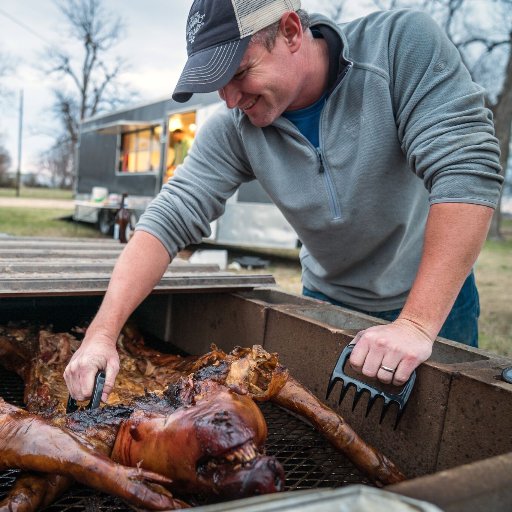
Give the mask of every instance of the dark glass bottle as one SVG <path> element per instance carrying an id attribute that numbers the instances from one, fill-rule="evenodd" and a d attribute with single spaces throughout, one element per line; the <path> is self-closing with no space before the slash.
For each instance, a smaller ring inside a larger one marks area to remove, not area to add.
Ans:
<path id="1" fill-rule="evenodd" d="M 123 192 L 120 207 L 115 216 L 114 229 L 114 239 L 118 239 L 122 243 L 128 243 L 128 238 L 127 234 L 130 226 L 131 220 L 131 216 L 129 211 L 126 206 L 127 200 L 126 202 L 127 194 Z"/>

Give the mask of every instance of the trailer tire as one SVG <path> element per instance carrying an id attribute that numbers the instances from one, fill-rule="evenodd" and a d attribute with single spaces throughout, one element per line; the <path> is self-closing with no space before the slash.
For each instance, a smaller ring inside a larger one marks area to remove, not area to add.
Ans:
<path id="1" fill-rule="evenodd" d="M 100 232 L 104 235 L 112 236 L 114 228 L 115 214 L 112 210 L 105 209 L 101 209 L 98 214 L 97 227 Z"/>

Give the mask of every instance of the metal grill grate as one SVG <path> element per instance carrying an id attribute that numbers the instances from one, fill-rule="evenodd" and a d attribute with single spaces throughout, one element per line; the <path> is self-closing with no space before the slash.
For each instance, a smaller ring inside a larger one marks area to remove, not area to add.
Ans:
<path id="1" fill-rule="evenodd" d="M 332 448 L 315 429 L 287 411 L 271 403 L 270 402 L 259 404 L 268 424 L 268 437 L 265 446 L 268 454 L 276 456 L 283 466 L 286 477 L 286 490 L 292 490 L 307 489 L 323 487 L 339 487 L 344 485 L 357 483 L 370 484 L 369 480 L 345 457 Z"/>
<path id="2" fill-rule="evenodd" d="M 276 456 L 283 466 L 286 474 L 286 490 L 306 489 L 324 487 L 339 487 L 344 485 L 358 483 L 369 484 L 368 480 L 344 457 L 336 452 L 313 428 L 285 410 L 270 403 L 259 404 L 267 420 L 268 430 L 268 439 L 266 445 L 267 454 Z M 82 486 L 76 485 L 66 494 L 44 511 L 59 512 L 127 511 L 132 510 L 118 499 L 94 491 Z M 0 368 L 0 396 L 10 403 L 21 406 L 23 398 L 23 383 L 17 375 Z M 6 496 L 16 477 L 17 470 L 0 471 L 0 500 Z"/>

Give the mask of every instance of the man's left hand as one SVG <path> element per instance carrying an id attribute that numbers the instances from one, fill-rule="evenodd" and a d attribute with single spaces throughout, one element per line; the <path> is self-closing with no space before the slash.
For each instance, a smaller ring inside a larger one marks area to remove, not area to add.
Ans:
<path id="1" fill-rule="evenodd" d="M 357 371 L 368 377 L 375 377 L 384 383 L 391 383 L 397 386 L 402 386 L 408 380 L 414 369 L 429 358 L 432 352 L 433 340 L 416 323 L 400 318 L 389 324 L 374 326 L 359 332 L 355 337 L 353 343 L 356 343 L 350 358 L 350 365 Z"/>

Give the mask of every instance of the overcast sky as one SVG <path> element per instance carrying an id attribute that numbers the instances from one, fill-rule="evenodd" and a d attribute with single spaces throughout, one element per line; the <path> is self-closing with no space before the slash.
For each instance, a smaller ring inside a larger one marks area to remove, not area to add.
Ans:
<path id="1" fill-rule="evenodd" d="M 44 75 L 38 68 L 43 56 L 42 51 L 47 44 L 67 45 L 67 27 L 53 0 L 0 0 L 0 52 L 8 54 L 17 63 L 16 74 L 8 78 L 8 85 L 15 93 L 8 105 L 3 105 L 0 117 L 0 135 L 12 158 L 12 168 L 16 170 L 18 159 L 18 118 L 19 90 L 24 90 L 24 104 L 22 150 L 22 172 L 36 170 L 40 152 L 52 145 L 51 135 L 56 125 L 50 110 L 53 98 L 51 89 L 58 84 L 54 77 Z M 140 101 L 151 101 L 170 94 L 186 59 L 184 31 L 187 16 L 192 0 L 105 0 L 104 4 L 108 10 L 121 16 L 125 23 L 124 36 L 112 52 L 126 58 L 131 68 L 121 77 L 130 83 L 139 94 Z M 311 11 L 325 11 L 328 0 L 303 0 L 302 6 Z M 353 13 L 353 17 L 364 12 Z"/>

